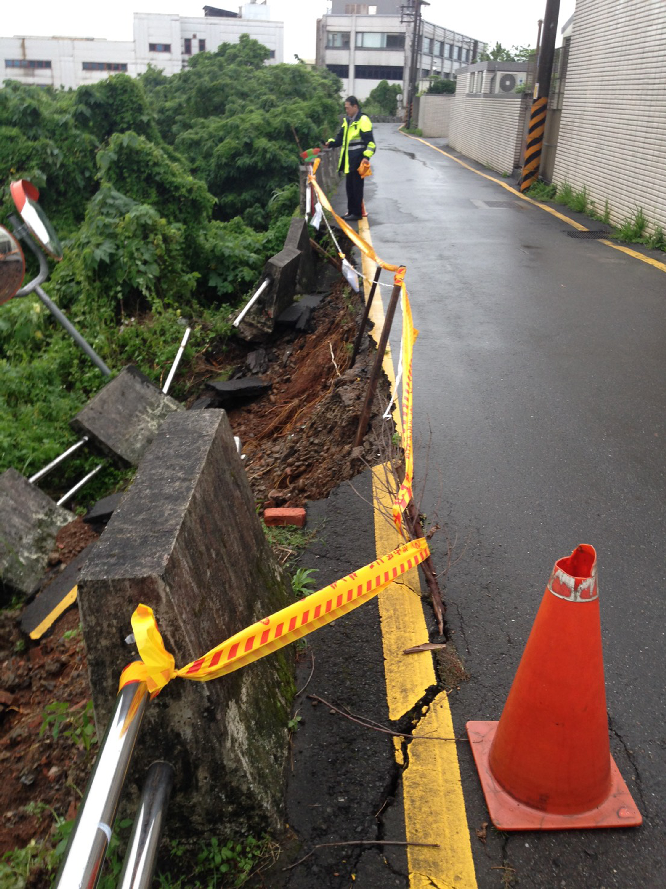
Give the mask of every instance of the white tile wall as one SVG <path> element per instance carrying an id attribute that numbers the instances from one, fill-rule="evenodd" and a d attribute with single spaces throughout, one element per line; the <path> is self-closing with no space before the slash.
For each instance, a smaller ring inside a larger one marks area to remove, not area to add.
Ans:
<path id="1" fill-rule="evenodd" d="M 419 113 L 418 126 L 426 137 L 441 137 L 445 138 L 449 137 L 450 118 L 455 96 L 446 94 L 440 95 L 422 95 L 419 100 Z"/>
<path id="2" fill-rule="evenodd" d="M 605 201 L 609 203 L 612 223 L 619 224 L 641 208 L 652 225 L 666 229 L 666 3 L 662 0 L 577 0 L 559 138 L 553 174 L 555 183 L 569 182 L 577 191 L 585 187 L 599 212 L 603 212 Z"/>
<path id="3" fill-rule="evenodd" d="M 449 146 L 498 172 L 510 174 L 519 163 L 525 116 L 526 103 L 522 95 L 467 96 L 469 74 L 459 76 L 451 115 L 449 131 Z"/>

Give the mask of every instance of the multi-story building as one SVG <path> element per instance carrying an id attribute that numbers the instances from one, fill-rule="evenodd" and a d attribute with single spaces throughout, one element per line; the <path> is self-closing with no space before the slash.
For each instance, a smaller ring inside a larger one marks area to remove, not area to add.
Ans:
<path id="1" fill-rule="evenodd" d="M 133 41 L 108 41 L 104 39 L 64 37 L 24 37 L 0 38 L 0 65 L 4 65 L 2 80 L 10 79 L 29 84 L 59 88 L 75 88 L 83 84 L 94 83 L 114 73 L 125 72 L 132 76 L 144 73 L 150 64 L 170 75 L 184 69 L 194 54 L 208 50 L 215 51 L 221 43 L 237 43 L 242 34 L 248 34 L 266 47 L 271 53 L 269 64 L 283 62 L 283 22 L 270 21 L 270 10 L 265 4 L 245 3 L 237 13 L 206 6 L 204 17 L 184 17 L 168 14 L 134 13 Z"/>
<path id="2" fill-rule="evenodd" d="M 328 67 L 343 80 L 343 92 L 364 100 L 381 80 L 402 85 L 404 96 L 407 92 L 412 54 L 414 30 L 413 16 L 404 15 L 414 6 L 414 0 L 378 0 L 373 4 L 346 3 L 342 0 L 332 0 L 331 14 L 322 17 L 317 24 L 317 65 Z M 469 63 L 487 48 L 485 43 L 429 22 L 422 21 L 417 50 L 417 89 L 426 89 L 432 76 L 455 79 L 457 69 Z"/>

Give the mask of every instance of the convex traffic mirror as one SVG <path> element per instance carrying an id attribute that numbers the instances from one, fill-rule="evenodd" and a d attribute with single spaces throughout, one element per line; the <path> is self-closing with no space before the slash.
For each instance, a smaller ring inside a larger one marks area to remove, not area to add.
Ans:
<path id="1" fill-rule="evenodd" d="M 25 271 L 25 259 L 19 243 L 15 237 L 4 227 L 0 226 L 0 305 L 11 299 L 21 287 L 24 279 Z"/>
<path id="2" fill-rule="evenodd" d="M 10 184 L 10 190 L 13 201 L 27 228 L 47 254 L 60 261 L 63 257 L 63 248 L 53 226 L 38 202 L 39 192 L 35 186 L 27 180 L 23 179 L 15 181 Z"/>

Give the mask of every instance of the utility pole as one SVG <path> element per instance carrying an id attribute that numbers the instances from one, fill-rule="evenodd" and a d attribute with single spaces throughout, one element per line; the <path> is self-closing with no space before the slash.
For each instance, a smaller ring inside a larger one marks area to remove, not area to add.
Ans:
<path id="1" fill-rule="evenodd" d="M 538 59 L 536 81 L 530 119 L 522 176 L 519 191 L 524 192 L 538 179 L 547 111 L 548 99 L 550 88 L 559 13 L 560 0 L 547 0 L 543 24 L 543 34 L 542 43 Z"/>
<path id="2" fill-rule="evenodd" d="M 407 94 L 407 128 L 411 128 L 411 123 L 413 103 L 416 93 L 416 86 L 418 82 L 419 61 L 422 45 L 422 30 L 423 22 L 421 12 L 422 6 L 430 6 L 428 0 L 410 0 L 409 5 L 401 6 L 401 23 L 413 21 L 411 52 Z"/>

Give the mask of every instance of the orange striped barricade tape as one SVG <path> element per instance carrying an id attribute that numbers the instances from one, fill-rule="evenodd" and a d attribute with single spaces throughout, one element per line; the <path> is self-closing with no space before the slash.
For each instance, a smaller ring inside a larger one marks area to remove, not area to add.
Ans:
<path id="1" fill-rule="evenodd" d="M 389 264 L 378 257 L 371 245 L 370 245 L 334 211 L 326 195 L 317 182 L 314 173 L 308 176 L 308 180 L 313 186 L 321 204 L 326 210 L 332 214 L 341 228 L 354 244 L 367 256 L 378 265 L 388 271 L 397 272 L 402 266 Z"/>
<path id="2" fill-rule="evenodd" d="M 402 364 L 403 370 L 402 393 L 402 445 L 405 458 L 405 473 L 404 478 L 392 507 L 393 520 L 398 529 L 401 529 L 403 511 L 407 508 L 413 496 L 412 488 L 414 464 L 413 455 L 413 378 L 412 374 L 413 354 L 413 347 L 419 332 L 414 328 L 410 303 L 404 281 L 400 281 L 401 285 L 401 300 L 403 320 L 402 349 Z"/>
<path id="3" fill-rule="evenodd" d="M 345 577 L 241 631 L 185 667 L 176 670 L 174 658 L 166 649 L 151 608 L 142 604 L 137 606 L 131 620 L 136 643 L 141 659 L 129 665 L 121 674 L 120 689 L 132 682 L 145 681 L 151 696 L 155 696 L 175 677 L 199 681 L 207 681 L 234 671 L 316 630 L 370 600 L 401 575 L 423 562 L 430 554 L 424 537 L 409 542 Z"/>

